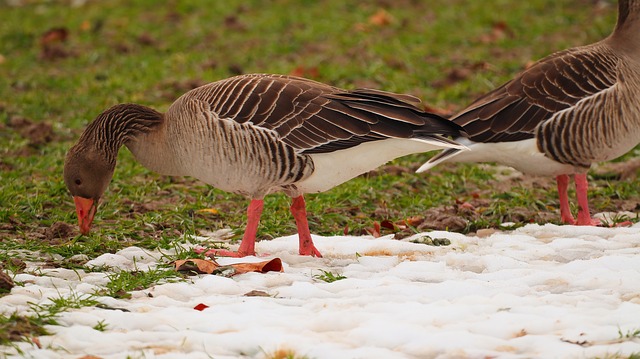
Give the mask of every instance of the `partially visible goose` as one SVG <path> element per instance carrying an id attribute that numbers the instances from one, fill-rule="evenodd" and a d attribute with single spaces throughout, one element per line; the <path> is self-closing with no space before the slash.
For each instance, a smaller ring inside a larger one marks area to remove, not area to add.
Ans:
<path id="1" fill-rule="evenodd" d="M 507 83 L 481 97 L 451 119 L 462 127 L 469 136 L 458 141 L 468 146 L 469 151 L 461 152 L 457 149 L 448 149 L 438 154 L 422 166 L 418 171 L 423 171 L 443 161 L 472 162 L 496 162 L 513 167 L 525 173 L 556 176 L 560 202 L 561 220 L 567 224 L 596 225 L 600 222 L 591 218 L 588 206 L 587 185 L 587 172 L 593 162 L 612 160 L 628 152 L 640 142 L 640 0 L 620 0 L 618 6 L 618 21 L 613 33 L 603 40 L 593 44 L 561 51 L 542 59 Z M 567 192 L 569 174 L 574 176 L 579 207 L 577 222 L 571 214 Z"/>
<path id="2" fill-rule="evenodd" d="M 446 120 L 415 107 L 420 102 L 413 97 L 366 89 L 347 91 L 307 79 L 278 75 L 256 74 L 238 76 L 209 84 L 187 92 L 172 104 L 165 114 L 137 104 L 119 104 L 101 113 L 87 128 L 67 154 L 64 170 L 65 183 L 73 196 L 82 234 L 88 233 L 99 201 L 112 177 L 119 148 L 125 144 L 142 165 L 161 174 L 191 176 L 222 190 L 245 195 L 251 199 L 248 209 L 248 222 L 238 252 L 214 251 L 217 255 L 242 256 L 255 254 L 255 240 L 265 194 L 281 190 L 294 199 L 291 208 L 299 233 L 299 254 L 304 255 L 322 256 L 313 244 L 308 225 L 303 194 L 324 191 L 400 156 L 438 149 L 463 147 L 444 136 L 460 136 L 460 127 Z"/>

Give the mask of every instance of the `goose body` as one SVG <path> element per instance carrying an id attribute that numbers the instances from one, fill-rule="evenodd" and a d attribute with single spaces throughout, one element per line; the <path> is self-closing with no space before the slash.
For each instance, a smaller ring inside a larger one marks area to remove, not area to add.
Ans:
<path id="1" fill-rule="evenodd" d="M 543 58 L 508 82 L 478 99 L 450 120 L 462 126 L 467 135 L 456 140 L 468 147 L 469 151 L 461 152 L 456 149 L 445 150 L 424 164 L 418 171 L 423 171 L 444 161 L 467 162 L 496 162 L 510 166 L 524 173 L 557 176 L 562 220 L 566 223 L 584 225 L 599 224 L 589 216 L 586 173 L 594 162 L 612 160 L 630 151 L 640 142 L 640 53 L 640 0 L 620 0 L 618 7 L 618 22 L 611 35 L 597 43 L 558 52 Z M 578 220 L 574 219 L 570 211 L 567 193 L 569 175 L 574 175 L 579 205 Z"/>
<path id="2" fill-rule="evenodd" d="M 283 191 L 293 198 L 292 211 L 298 227 L 300 239 L 300 254 L 321 256 L 313 245 L 307 223 L 303 194 L 324 191 L 400 156 L 445 148 L 464 148 L 445 136 L 460 136 L 460 127 L 440 117 L 427 113 L 415 106 L 420 102 L 411 96 L 366 89 L 347 91 L 307 79 L 278 75 L 254 74 L 233 77 L 196 88 L 177 99 L 164 114 L 144 106 L 133 104 L 116 105 L 100 114 L 86 129 L 77 143 L 70 149 L 65 162 L 65 181 L 74 198 L 82 232 L 87 234 L 98 201 L 106 189 L 114 170 L 118 149 L 124 144 L 142 165 L 158 173 L 175 176 L 191 176 L 222 190 L 250 197 L 247 228 L 238 252 L 216 251 L 222 255 L 255 255 L 254 244 L 264 196 L 272 192 Z"/>

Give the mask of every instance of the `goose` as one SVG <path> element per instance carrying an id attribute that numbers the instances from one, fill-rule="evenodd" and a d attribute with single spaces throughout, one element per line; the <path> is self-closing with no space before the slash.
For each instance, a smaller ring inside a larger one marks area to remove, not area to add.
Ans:
<path id="1" fill-rule="evenodd" d="M 98 203 L 111 181 L 119 148 L 124 144 L 144 167 L 164 175 L 194 177 L 221 190 L 241 194 L 249 198 L 246 228 L 237 252 L 226 250 L 210 250 L 207 254 L 239 257 L 255 254 L 255 241 L 265 195 L 280 190 L 292 198 L 291 212 L 296 222 L 299 235 L 299 255 L 322 256 L 311 239 L 303 194 L 323 192 L 400 156 L 447 148 L 463 148 L 447 136 L 460 137 L 460 126 L 419 108 L 420 102 L 416 97 L 369 89 L 345 90 L 304 78 L 269 74 L 248 74 L 229 78 L 198 87 L 182 95 L 163 113 L 139 104 L 118 104 L 104 111 L 91 122 L 68 152 L 64 163 L 64 181 L 74 199 L 81 234 L 89 233 Z"/>
<path id="2" fill-rule="evenodd" d="M 562 223 L 599 226 L 600 221 L 591 217 L 589 210 L 587 173 L 593 163 L 615 159 L 633 149 L 640 141 L 640 24 L 640 0 L 619 0 L 618 5 L 618 17 L 616 26 L 610 35 L 599 42 L 554 53 L 538 61 L 506 83 L 480 97 L 464 109 L 450 118 L 453 122 L 462 126 L 466 134 L 456 140 L 469 148 L 463 152 L 456 148 L 446 149 L 433 157 L 418 169 L 420 173 L 442 162 L 495 162 L 512 167 L 524 173 L 556 177 Z M 577 220 L 572 216 L 567 191 L 571 174 L 575 181 L 578 206 Z"/>

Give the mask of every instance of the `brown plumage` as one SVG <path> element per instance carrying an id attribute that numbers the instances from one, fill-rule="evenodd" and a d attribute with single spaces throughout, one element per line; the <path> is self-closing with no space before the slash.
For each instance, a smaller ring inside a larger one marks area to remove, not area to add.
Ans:
<path id="1" fill-rule="evenodd" d="M 292 211 L 299 230 L 301 254 L 321 256 L 314 246 L 308 228 L 303 193 L 324 191 L 400 156 L 437 149 L 462 147 L 445 136 L 460 136 L 459 126 L 418 108 L 419 101 L 410 96 L 365 89 L 348 91 L 302 78 L 262 74 L 239 76 L 208 84 L 188 92 L 175 101 L 164 114 L 144 106 L 132 104 L 117 105 L 100 114 L 88 127 L 66 156 L 64 179 L 74 198 L 82 232 L 88 233 L 98 201 L 110 182 L 119 148 L 126 145 L 142 165 L 161 174 L 193 176 L 219 189 L 244 195 L 250 198 L 247 228 L 238 252 L 242 255 L 255 254 L 254 243 L 265 194 L 281 190 L 293 198 Z M 226 250 L 217 254 L 237 255 Z"/>
<path id="2" fill-rule="evenodd" d="M 640 143 L 640 103 L 637 98 L 640 89 L 640 0 L 620 0 L 618 22 L 612 34 L 603 40 L 593 44 L 557 52 L 537 62 L 510 81 L 481 97 L 453 117 L 452 121 L 462 126 L 467 134 L 466 139 L 460 141 L 471 149 L 461 154 L 457 149 L 448 149 L 437 155 L 418 170 L 423 171 L 443 161 L 476 162 L 497 162 L 511 166 L 525 173 L 557 176 L 562 220 L 567 223 L 596 224 L 600 222 L 591 219 L 588 207 L 586 173 L 593 162 L 611 160 L 624 154 Z M 570 212 L 567 194 L 568 177 L 572 173 L 575 179 L 580 210 L 576 222 Z"/>

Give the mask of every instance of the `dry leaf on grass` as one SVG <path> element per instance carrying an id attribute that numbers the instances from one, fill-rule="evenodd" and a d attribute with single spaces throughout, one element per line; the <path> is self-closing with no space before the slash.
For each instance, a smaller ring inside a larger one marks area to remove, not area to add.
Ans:
<path id="1" fill-rule="evenodd" d="M 221 266 L 217 262 L 204 259 L 194 259 L 178 260 L 174 262 L 177 271 L 193 271 L 204 274 L 217 274 L 225 276 L 232 276 L 245 273 L 252 272 L 266 273 L 267 272 L 274 271 L 283 272 L 282 262 L 279 258 L 275 258 L 268 261 L 264 261 L 255 263 L 238 263 L 230 265 Z"/>

